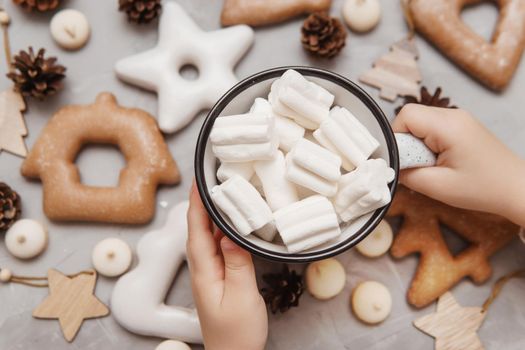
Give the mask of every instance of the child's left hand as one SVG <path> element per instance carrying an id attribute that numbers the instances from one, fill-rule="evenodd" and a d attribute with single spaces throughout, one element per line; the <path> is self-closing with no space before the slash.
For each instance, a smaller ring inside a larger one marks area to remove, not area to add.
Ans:
<path id="1" fill-rule="evenodd" d="M 213 234 L 213 227 L 194 184 L 190 194 L 190 206 L 188 212 L 188 226 L 189 230 L 187 246 L 187 252 L 192 281 L 192 289 L 204 339 L 204 345 L 207 350 L 260 350 L 264 349 L 268 332 L 268 323 L 266 307 L 257 287 L 254 267 L 250 254 L 242 249 L 218 231 Z"/>

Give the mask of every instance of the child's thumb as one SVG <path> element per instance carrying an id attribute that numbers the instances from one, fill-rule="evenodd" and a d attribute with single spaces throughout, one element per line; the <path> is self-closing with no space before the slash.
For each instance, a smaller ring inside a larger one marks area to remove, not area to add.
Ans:
<path id="1" fill-rule="evenodd" d="M 256 287 L 255 272 L 251 256 L 249 253 L 238 246 L 227 237 L 223 237 L 220 243 L 225 265 L 225 293 L 227 293 L 229 288 L 232 290 L 238 290 Z"/>

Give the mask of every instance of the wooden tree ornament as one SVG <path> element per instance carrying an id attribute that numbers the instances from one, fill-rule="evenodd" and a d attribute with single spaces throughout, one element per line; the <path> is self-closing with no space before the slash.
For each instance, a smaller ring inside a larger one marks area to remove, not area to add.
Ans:
<path id="1" fill-rule="evenodd" d="M 406 38 L 392 45 L 389 52 L 374 62 L 373 68 L 364 73 L 359 77 L 359 81 L 380 89 L 380 97 L 393 102 L 398 96 L 413 96 L 419 100 L 420 94 L 419 83 L 422 78 L 416 61 L 418 57 L 418 52 L 413 38 Z"/>
<path id="2" fill-rule="evenodd" d="M 409 303 L 419 308 L 427 305 L 438 298 L 463 278 L 468 276 L 476 283 L 485 282 L 490 276 L 492 272 L 488 259 L 516 236 L 519 230 L 518 226 L 503 218 L 495 215 L 454 208 L 402 187 L 399 186 L 387 216 L 403 216 L 403 222 L 391 248 L 391 255 L 396 258 L 401 258 L 413 253 L 420 253 L 420 261 L 407 295 Z M 443 238 L 440 228 L 440 223 L 446 226 L 470 243 L 468 247 L 456 256 L 452 255 Z"/>
<path id="3" fill-rule="evenodd" d="M 23 115 L 22 113 L 26 108 L 23 98 L 18 92 L 9 89 L 4 91 L 0 92 L 0 152 L 4 150 L 13 154 L 23 157 L 27 156 L 27 149 L 23 138 L 28 134 Z M 11 62 L 11 57 L 9 40 L 7 28 L 10 22 L 10 16 L 0 7 L 0 24 L 2 29 L 4 48 L 8 70 L 11 72 L 13 69 Z"/>
<path id="4" fill-rule="evenodd" d="M 28 134 L 22 112 L 25 110 L 25 104 L 21 95 L 13 90 L 6 90 L 1 92 L 0 93 L 0 152 L 4 150 L 13 154 L 23 157 L 27 156 L 27 149 L 23 138 Z"/>

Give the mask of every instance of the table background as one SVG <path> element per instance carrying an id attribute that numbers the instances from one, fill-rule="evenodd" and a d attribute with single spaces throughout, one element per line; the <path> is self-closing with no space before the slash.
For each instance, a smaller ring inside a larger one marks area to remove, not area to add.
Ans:
<path id="1" fill-rule="evenodd" d="M 409 307 L 405 300 L 405 293 L 418 262 L 414 256 L 398 262 L 387 256 L 374 260 L 365 259 L 353 250 L 338 257 L 347 269 L 346 289 L 332 301 L 318 302 L 305 292 L 300 307 L 281 315 L 270 315 L 270 333 L 267 349 L 313 349 L 433 349 L 433 340 L 411 326 L 413 319 L 434 311 L 434 304 L 420 311 Z M 123 106 L 135 106 L 156 114 L 156 95 L 118 81 L 113 71 L 114 63 L 119 59 L 153 47 L 157 37 L 157 23 L 139 27 L 127 22 L 125 16 L 117 11 L 117 0 L 65 0 L 62 8 L 75 8 L 86 14 L 92 26 L 92 37 L 86 47 L 76 52 L 64 52 L 50 39 L 49 28 L 50 14 L 26 14 L 7 0 L 4 5 L 13 18 L 10 33 L 13 52 L 30 46 L 47 48 L 50 55 L 57 55 L 68 70 L 64 91 L 44 103 L 29 101 L 26 117 L 29 133 L 27 143 L 30 148 L 51 115 L 62 106 L 73 103 L 91 104 L 100 91 L 112 91 Z M 104 237 L 120 237 L 134 247 L 143 234 L 163 225 L 169 208 L 187 197 L 193 173 L 193 154 L 196 138 L 205 114 L 201 113 L 190 126 L 178 133 L 165 137 L 183 175 L 183 182 L 177 187 L 164 187 L 159 190 L 156 218 L 145 227 L 99 224 L 69 224 L 49 222 L 42 212 L 42 187 L 40 182 L 26 181 L 19 173 L 21 159 L 4 152 L 0 155 L 0 178 L 19 192 L 23 199 L 23 217 L 41 220 L 49 226 L 50 238 L 49 247 L 42 256 L 27 262 L 14 259 L 7 252 L 4 244 L 0 242 L 0 265 L 22 275 L 45 275 L 48 268 L 53 267 L 69 274 L 91 267 L 90 257 L 93 246 Z M 235 71 L 240 79 L 267 68 L 283 65 L 312 65 L 329 69 L 355 80 L 360 73 L 369 68 L 373 60 L 386 52 L 390 44 L 402 38 L 406 31 L 398 1 L 382 0 L 383 12 L 382 22 L 372 33 L 364 35 L 349 34 L 346 46 L 340 55 L 332 60 L 319 60 L 309 57 L 299 46 L 301 19 L 255 30 L 255 43 Z M 17 349 L 154 349 L 161 339 L 136 336 L 121 328 L 111 316 L 85 322 L 74 343 L 68 345 L 63 338 L 57 321 L 36 320 L 31 317 L 31 312 L 47 294 L 47 290 L 11 284 L 0 286 L 0 349 L 10 350 Z M 516 152 L 525 158 L 525 64 L 521 65 L 509 87 L 501 94 L 493 93 L 472 80 L 419 36 L 416 41 L 422 55 L 419 62 L 426 85 L 432 89 L 440 85 L 455 104 L 470 111 Z M 523 349 L 525 345 L 523 334 L 525 327 L 525 281 L 515 280 L 508 284 L 491 308 L 479 334 L 487 349 Z M 350 292 L 357 283 L 368 279 L 378 280 L 387 285 L 393 296 L 392 314 L 383 324 L 373 327 L 362 325 L 352 314 L 349 307 Z M 483 286 L 476 286 L 466 279 L 452 290 L 461 304 L 468 306 L 480 306 L 487 296 L 496 277 L 525 265 L 525 247 L 516 239 L 511 245 L 493 257 L 494 277 Z M 123 157 L 112 147 L 93 146 L 85 149 L 78 157 L 83 182 L 94 185 L 113 185 L 117 183 L 118 172 L 125 164 Z M 218 29 L 221 0 L 185 0 L 179 2 L 204 30 Z M 486 38 L 490 37 L 497 15 L 496 8 L 488 3 L 463 12 L 465 20 Z M 188 272 L 185 266 L 179 274 L 166 301 L 187 306 L 192 305 Z M 108 304 L 115 280 L 99 277 L 96 293 L 101 300 Z M 258 273 L 280 269 L 279 265 L 256 260 Z M 377 100 L 391 119 L 396 105 Z M 334 0 L 332 13 L 339 17 L 342 1 Z M 0 85 L 2 89 L 8 88 L 11 82 L 2 77 Z M 1 63 L 0 76 L 4 77 L 6 66 Z M 376 98 L 378 93 L 375 89 L 365 88 Z M 456 248 L 460 242 L 451 242 Z"/>

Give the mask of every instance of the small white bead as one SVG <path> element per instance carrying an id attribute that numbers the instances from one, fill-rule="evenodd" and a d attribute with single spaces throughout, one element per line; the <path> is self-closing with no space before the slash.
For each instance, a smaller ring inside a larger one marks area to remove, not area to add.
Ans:
<path id="1" fill-rule="evenodd" d="M 0 10 L 0 24 L 3 25 L 8 25 L 10 22 L 10 17 L 6 11 Z"/>
<path id="2" fill-rule="evenodd" d="M 1 270 L 0 268 L 0 282 L 5 283 L 9 282 L 11 280 L 12 276 L 12 274 L 10 270 L 6 268 L 2 268 Z"/>

